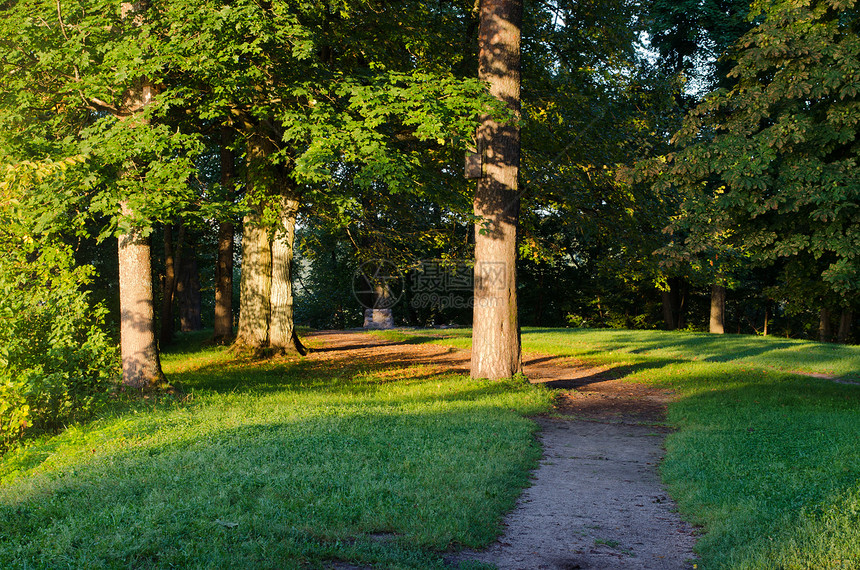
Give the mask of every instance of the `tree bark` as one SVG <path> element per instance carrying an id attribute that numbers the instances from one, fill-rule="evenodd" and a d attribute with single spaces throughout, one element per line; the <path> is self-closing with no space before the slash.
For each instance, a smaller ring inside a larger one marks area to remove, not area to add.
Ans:
<path id="1" fill-rule="evenodd" d="M 161 369 L 157 344 L 156 345 L 150 246 L 147 238 L 142 237 L 140 230 L 133 230 L 120 236 L 118 242 L 120 303 L 121 311 L 121 325 L 120 329 L 123 384 L 138 389 L 156 386 L 165 379 Z M 122 203 L 122 213 L 125 217 L 131 215 L 127 204 Z"/>
<path id="2" fill-rule="evenodd" d="M 518 178 L 520 161 L 520 130 L 517 122 L 501 123 L 487 115 L 477 133 L 477 142 L 483 161 L 483 175 L 478 181 L 474 202 L 474 214 L 480 221 L 476 224 L 473 326 L 473 339 L 471 377 L 495 379 L 507 378 L 522 372 L 521 349 L 517 302 L 517 235 L 519 212 Z M 522 0 L 482 0 L 479 30 L 479 78 L 488 83 L 491 94 L 501 101 L 518 117 L 520 112 L 520 49 L 522 14 Z"/>
<path id="3" fill-rule="evenodd" d="M 242 251 L 242 266 L 240 284 L 240 314 L 238 332 L 235 342 L 238 346 L 256 349 L 266 347 L 268 343 L 268 328 L 270 311 L 271 277 L 272 258 L 268 232 L 262 225 L 262 213 L 258 205 L 243 218 Z"/>
<path id="4" fill-rule="evenodd" d="M 213 341 L 221 343 L 229 341 L 233 335 L 233 320 L 232 307 L 233 285 L 233 257 L 235 228 L 233 222 L 220 222 L 218 236 L 218 250 L 215 275 L 215 293 L 214 326 Z M 232 196 L 234 185 L 234 156 L 229 147 L 229 135 L 222 133 L 222 141 L 220 161 L 221 165 L 221 181 L 222 187 L 227 195 Z"/>
<path id="5" fill-rule="evenodd" d="M 832 338 L 831 317 L 829 309 L 823 308 L 820 310 L 819 321 L 819 342 L 830 342 Z"/>
<path id="6" fill-rule="evenodd" d="M 263 137 L 251 136 L 248 143 L 248 191 L 252 193 L 254 206 L 245 218 L 243 226 L 242 266 L 239 331 L 235 342 L 237 346 L 257 350 L 270 347 L 282 353 L 295 348 L 301 354 L 306 354 L 306 350 L 299 340 L 294 328 L 292 276 L 293 247 L 296 218 L 299 203 L 287 174 L 267 164 L 266 158 L 275 149 Z M 274 228 L 262 225 L 263 202 L 277 199 L 276 206 L 282 221 Z"/>
<path id="7" fill-rule="evenodd" d="M 188 253 L 182 256 L 177 284 L 177 298 L 180 316 L 180 329 L 183 333 L 202 329 L 201 300 L 198 261 L 193 248 L 188 248 Z"/>
<path id="8" fill-rule="evenodd" d="M 840 318 L 839 328 L 837 334 L 837 342 L 841 344 L 846 344 L 849 338 L 853 316 L 853 312 L 849 309 L 843 309 Z"/>
<path id="9" fill-rule="evenodd" d="M 709 332 L 715 334 L 725 334 L 725 313 L 726 291 L 725 286 L 714 284 L 711 289 L 710 318 Z"/>
<path id="10" fill-rule="evenodd" d="M 165 258 L 165 269 L 161 305 L 160 333 L 159 340 L 162 347 L 169 345 L 173 341 L 174 320 L 173 307 L 174 295 L 176 284 L 176 249 L 173 242 L 172 224 L 165 224 L 163 231 L 164 250 Z"/>
<path id="11" fill-rule="evenodd" d="M 281 223 L 276 230 L 271 244 L 272 258 L 271 314 L 269 326 L 269 343 L 271 347 L 283 351 L 288 351 L 295 347 L 293 340 L 295 335 L 293 313 L 294 300 L 292 282 L 293 248 L 298 200 L 288 191 L 280 197 Z"/>

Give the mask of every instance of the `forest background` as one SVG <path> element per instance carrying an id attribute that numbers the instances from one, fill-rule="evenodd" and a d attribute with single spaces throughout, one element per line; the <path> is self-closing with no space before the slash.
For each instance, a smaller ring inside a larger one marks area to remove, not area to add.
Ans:
<path id="1" fill-rule="evenodd" d="M 415 286 L 428 271 L 455 272 L 470 260 L 474 242 L 473 183 L 463 176 L 463 155 L 474 151 L 474 132 L 482 114 L 506 115 L 477 80 L 477 13 L 472 2 L 278 2 L 54 2 L 27 0 L 2 6 L 0 148 L 3 158 L 0 273 L 0 358 L 4 364 L 0 386 L 0 432 L 11 439 L 29 428 L 60 425 L 88 412 L 116 375 L 116 347 L 122 312 L 145 303 L 120 299 L 120 279 L 140 275 L 138 294 L 151 297 L 158 338 L 140 342 L 151 361 L 176 331 L 213 327 L 217 341 L 231 341 L 255 349 L 293 349 L 296 324 L 319 328 L 360 326 L 364 307 L 354 294 L 356 275 L 372 260 L 390 260 L 404 278 L 401 301 L 393 306 L 398 325 L 469 325 L 468 295 L 459 304 L 448 288 L 428 297 Z M 857 11 L 854 2 L 556 2 L 525 2 L 522 47 L 522 156 L 520 180 L 519 316 L 521 325 L 684 329 L 856 342 L 858 294 L 857 128 L 860 75 Z"/>

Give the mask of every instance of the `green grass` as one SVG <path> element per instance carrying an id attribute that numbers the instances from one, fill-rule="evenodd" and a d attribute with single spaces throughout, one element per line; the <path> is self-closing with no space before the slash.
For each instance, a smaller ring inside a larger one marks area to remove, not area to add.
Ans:
<path id="1" fill-rule="evenodd" d="M 832 375 L 849 380 L 860 381 L 860 347 L 781 338 L 744 335 L 715 335 L 699 333 L 604 329 L 553 329 L 525 328 L 522 332 L 523 349 L 537 352 L 584 357 L 594 362 L 617 363 L 628 355 L 635 361 L 637 356 L 661 359 L 735 364 L 757 368 Z M 406 329 L 381 333 L 391 338 L 404 340 L 409 337 L 410 342 L 439 342 L 463 348 L 470 345 L 470 329 L 458 329 L 410 331 Z"/>
<path id="2" fill-rule="evenodd" d="M 533 437 L 535 426 L 526 416 L 547 410 L 551 394 L 520 382 L 488 383 L 457 376 L 440 376 L 420 367 L 392 369 L 341 362 L 322 364 L 293 358 L 261 362 L 237 360 L 221 348 L 200 349 L 194 337 L 163 357 L 165 371 L 189 393 L 188 398 L 118 403 L 114 412 L 86 425 L 73 427 L 58 436 L 35 441 L 0 458 L 0 568 L 275 568 L 324 567 L 337 559 L 386 568 L 442 568 L 442 551 L 460 546 L 481 546 L 496 538 L 503 513 L 511 508 L 541 453 Z"/>
<path id="3" fill-rule="evenodd" d="M 386 568 L 442 568 L 442 553 L 451 547 L 484 545 L 497 535 L 501 515 L 512 506 L 539 454 L 528 415 L 547 410 L 551 393 L 516 382 L 484 382 L 436 374 L 422 367 L 394 368 L 347 361 L 319 363 L 294 358 L 259 362 L 234 359 L 221 348 L 201 348 L 198 337 L 188 337 L 163 359 L 172 381 L 181 383 L 189 397 L 116 403 L 113 412 L 55 437 L 44 437 L 0 458 L 0 568 L 272 568 L 323 567 L 337 560 Z M 860 349 L 778 339 L 635 331 L 529 329 L 523 335 L 525 350 L 566 356 L 609 367 L 618 377 L 674 390 L 679 398 L 669 408 L 668 422 L 676 429 L 667 439 L 662 474 L 684 517 L 704 527 L 698 545 L 702 569 L 860 568 L 860 387 L 785 372 L 826 373 L 857 380 Z M 468 347 L 468 330 L 387 332 L 386 336 L 406 342 L 438 342 Z"/>
<path id="4" fill-rule="evenodd" d="M 669 408 L 668 422 L 676 429 L 666 441 L 667 454 L 661 467 L 663 476 L 684 517 L 704 527 L 696 549 L 702 558 L 699 568 L 726 569 L 797 569 L 860 568 L 860 387 L 784 372 L 791 371 L 833 374 L 856 380 L 860 371 L 860 348 L 772 338 L 722 336 L 644 331 L 529 329 L 522 334 L 525 350 L 572 356 L 590 363 L 608 366 L 627 380 L 673 389 L 679 397 Z M 468 347 L 468 330 L 386 332 L 389 337 L 403 339 L 414 335 L 426 341 Z"/>

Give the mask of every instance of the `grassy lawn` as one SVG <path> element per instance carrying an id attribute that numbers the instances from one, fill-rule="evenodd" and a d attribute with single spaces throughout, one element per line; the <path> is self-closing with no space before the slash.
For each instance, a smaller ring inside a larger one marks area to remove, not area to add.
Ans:
<path id="1" fill-rule="evenodd" d="M 488 383 L 457 376 L 435 376 L 422 367 L 388 368 L 347 361 L 327 362 L 291 359 L 256 362 L 237 360 L 220 348 L 200 348 L 196 338 L 163 357 L 166 370 L 190 394 L 186 399 L 118 403 L 113 412 L 55 437 L 38 440 L 0 458 L 0 568 L 268 568 L 323 567 L 337 560 L 388 568 L 442 568 L 442 551 L 459 545 L 480 546 L 495 538 L 502 514 L 511 507 L 539 456 L 529 415 L 548 410 L 551 393 L 519 382 Z M 677 430 L 669 436 L 662 473 L 685 518 L 704 526 L 698 547 L 704 568 L 860 568 L 860 387 L 785 372 L 795 370 L 858 379 L 860 349 L 778 339 L 637 331 L 531 329 L 522 335 L 526 351 L 565 355 L 611 367 L 626 379 L 674 389 L 678 395 L 667 420 Z M 468 346 L 468 330 L 389 332 L 390 339 Z"/>
<path id="2" fill-rule="evenodd" d="M 639 331 L 531 329 L 522 332 L 525 350 L 565 355 L 614 368 L 628 380 L 672 388 L 679 398 L 670 408 L 668 422 L 677 430 L 668 437 L 662 475 L 685 518 L 704 527 L 698 546 L 703 568 L 747 569 L 860 568 L 860 387 L 784 372 L 797 371 L 838 375 L 846 379 L 860 379 L 860 348 L 782 339 Z M 386 333 L 390 336 L 465 346 L 469 345 L 468 330 Z"/>
<path id="3" fill-rule="evenodd" d="M 502 514 L 511 508 L 541 453 L 533 438 L 534 424 L 524 416 L 548 410 L 550 393 L 519 382 L 497 383 L 477 382 L 461 376 L 436 376 L 419 367 L 392 370 L 346 362 L 329 363 L 284 359 L 265 362 L 237 361 L 221 348 L 200 349 L 194 338 L 163 358 L 166 372 L 189 391 L 187 399 L 118 404 L 115 412 L 51 438 L 41 439 L 0 458 L 0 568 L 271 568 L 324 567 L 336 559 L 397 569 L 442 567 L 441 552 L 458 545 L 480 546 L 496 538 Z"/>
<path id="4" fill-rule="evenodd" d="M 554 329 L 524 328 L 522 336 L 524 350 L 579 357 L 595 363 L 652 362 L 656 360 L 705 362 L 735 364 L 756 369 L 825 374 L 860 382 L 860 347 L 821 343 L 802 340 L 744 335 L 715 335 L 699 333 L 603 329 Z M 471 329 L 422 330 L 412 331 L 408 330 L 385 331 L 389 338 L 408 339 L 412 342 L 433 342 L 462 347 L 470 346 Z M 637 356 L 649 357 L 637 360 Z"/>

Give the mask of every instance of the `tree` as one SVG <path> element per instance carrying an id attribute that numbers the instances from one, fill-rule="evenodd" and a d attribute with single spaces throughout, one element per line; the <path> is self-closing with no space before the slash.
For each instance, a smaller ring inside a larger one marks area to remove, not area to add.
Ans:
<path id="1" fill-rule="evenodd" d="M 168 84 L 163 96 L 197 112 L 198 118 L 234 128 L 244 150 L 246 222 L 243 226 L 242 296 L 237 344 L 253 348 L 287 348 L 272 346 L 273 339 L 291 337 L 287 329 L 272 334 L 272 324 L 291 322 L 291 309 L 278 309 L 271 295 L 276 294 L 285 307 L 292 304 L 291 282 L 283 281 L 289 273 L 293 226 L 301 208 L 313 203 L 334 202 L 344 210 L 356 197 L 339 193 L 338 171 L 355 168 L 355 186 L 365 190 L 383 187 L 390 193 L 425 193 L 416 174 L 424 166 L 427 147 L 462 140 L 488 105 L 478 81 L 458 78 L 442 66 L 427 42 L 439 29 L 423 27 L 428 15 L 431 22 L 452 8 L 429 9 L 420 2 L 389 3 L 369 1 L 349 2 L 237 2 L 225 7 L 219 2 L 170 2 L 162 17 L 171 24 L 166 53 L 171 53 L 178 79 L 175 89 Z"/>
<path id="2" fill-rule="evenodd" d="M 775 265 L 781 260 L 806 259 L 805 264 L 783 264 L 783 270 L 805 273 L 806 268 L 815 267 L 815 279 L 847 309 L 856 304 L 860 285 L 860 268 L 855 253 L 860 234 L 860 217 L 856 205 L 858 197 L 857 167 L 858 157 L 857 123 L 860 119 L 858 100 L 860 69 L 859 21 L 854 1 L 820 2 L 754 2 L 751 16 L 761 22 L 738 42 L 737 64 L 732 71 L 735 87 L 714 93 L 689 114 L 674 141 L 683 148 L 669 156 L 659 184 L 676 187 L 688 196 L 685 211 L 673 225 L 679 234 L 690 229 L 699 236 L 724 227 L 732 230 L 726 242 L 761 265 Z"/>
<path id="3" fill-rule="evenodd" d="M 213 337 L 216 342 L 226 342 L 232 340 L 233 334 L 233 308 L 232 299 L 233 293 L 234 239 L 235 227 L 231 219 L 219 220 L 217 256 L 215 276 L 215 311 L 213 325 L 214 330 Z M 235 156 L 230 146 L 232 142 L 230 130 L 223 128 L 221 132 L 221 137 L 219 153 L 220 175 L 221 188 L 228 198 L 233 198 L 235 183 Z"/>
<path id="4" fill-rule="evenodd" d="M 663 61 L 672 73 L 686 75 L 690 86 L 701 91 L 709 91 L 718 86 L 728 87 L 732 81 L 726 77 L 732 66 L 732 60 L 726 52 L 752 25 L 748 18 L 749 0 L 656 0 L 650 4 L 645 17 L 649 36 L 649 44 L 658 51 Z"/>
<path id="5" fill-rule="evenodd" d="M 490 94 L 504 103 L 512 115 L 506 122 L 492 116 L 485 116 L 477 135 L 477 143 L 482 159 L 482 177 L 478 180 L 473 212 L 476 217 L 473 336 L 471 377 L 493 379 L 508 378 L 522 371 L 519 323 L 517 309 L 517 285 L 516 270 L 519 209 L 518 181 L 520 161 L 520 131 L 518 123 L 520 108 L 520 47 L 522 16 L 522 0 L 483 0 L 481 4 L 481 21 L 479 31 L 479 78 L 489 84 Z"/>
<path id="6" fill-rule="evenodd" d="M 155 315 L 150 246 L 147 231 L 133 221 L 126 230 L 118 236 L 120 311 L 120 339 L 123 377 L 123 384 L 135 388 L 153 387 L 164 381 L 155 334 Z M 145 112 L 155 93 L 155 86 L 150 79 L 138 75 L 123 94 L 121 103 L 112 110 L 113 114 L 132 129 L 145 129 L 150 124 Z M 140 26 L 143 21 L 146 4 L 123 2 L 120 7 L 121 18 L 127 25 Z M 129 200 L 120 198 L 120 217 L 133 218 L 135 214 Z M 120 176 L 129 177 L 135 165 L 125 165 Z"/>

